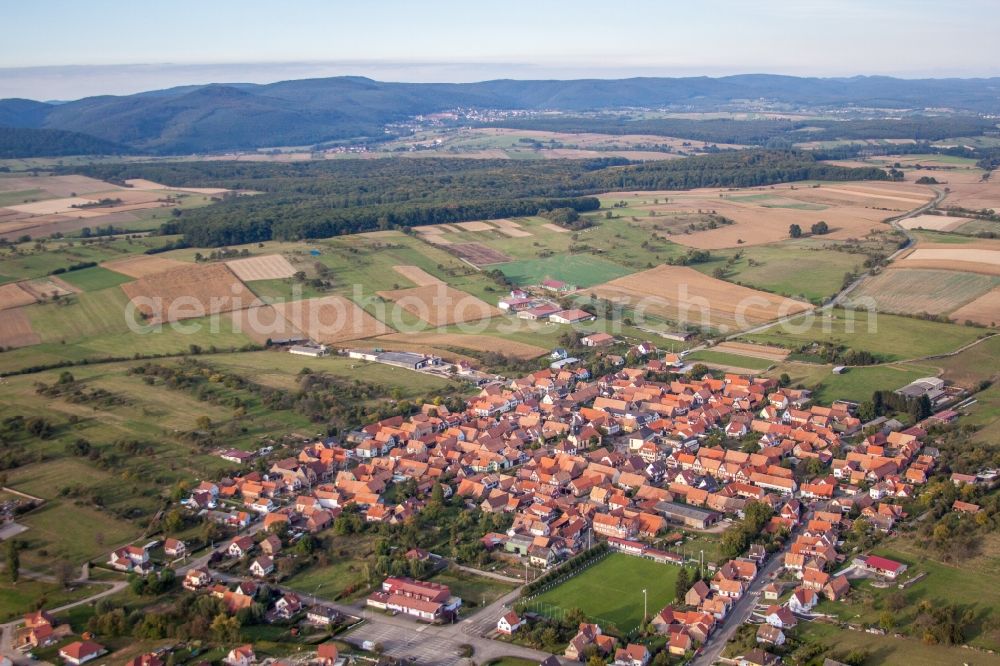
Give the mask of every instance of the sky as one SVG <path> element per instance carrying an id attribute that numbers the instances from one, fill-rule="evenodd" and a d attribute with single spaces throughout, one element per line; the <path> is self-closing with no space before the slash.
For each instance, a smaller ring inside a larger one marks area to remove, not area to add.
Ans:
<path id="1" fill-rule="evenodd" d="M 239 0 L 177 0 L 143 3 L 108 0 L 16 0 L 3 6 L 4 36 L 0 43 L 0 98 L 70 99 L 99 94 L 124 94 L 185 84 L 223 82 L 258 82 L 352 74 L 390 81 L 472 81 L 502 78 L 615 78 L 633 76 L 711 76 L 755 72 L 816 76 L 893 75 L 907 78 L 1000 76 L 1000 42 L 993 33 L 1000 22 L 1000 0 L 617 0 L 506 0 L 502 2 L 443 0 Z"/>

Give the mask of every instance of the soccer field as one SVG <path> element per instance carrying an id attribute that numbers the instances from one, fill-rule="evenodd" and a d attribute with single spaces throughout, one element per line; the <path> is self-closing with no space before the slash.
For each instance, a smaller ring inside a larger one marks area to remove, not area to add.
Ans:
<path id="1" fill-rule="evenodd" d="M 628 632 L 641 623 L 643 611 L 643 588 L 647 590 L 649 616 L 653 615 L 673 600 L 679 567 L 619 553 L 614 553 L 577 576 L 527 602 L 528 610 L 553 617 L 577 607 L 589 618 L 606 628 L 613 625 L 623 632 Z"/>

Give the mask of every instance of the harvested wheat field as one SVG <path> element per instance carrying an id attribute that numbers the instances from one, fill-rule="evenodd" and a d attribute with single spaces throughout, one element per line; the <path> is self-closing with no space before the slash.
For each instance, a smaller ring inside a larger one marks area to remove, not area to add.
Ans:
<path id="1" fill-rule="evenodd" d="M 57 277 L 52 276 L 25 281 L 18 284 L 38 301 L 57 296 L 67 296 L 80 290 Z"/>
<path id="2" fill-rule="evenodd" d="M 726 352 L 731 354 L 751 357 L 774 361 L 784 361 L 790 353 L 787 349 L 771 346 L 739 342 L 723 342 L 711 348 L 714 351 Z"/>
<path id="3" fill-rule="evenodd" d="M 946 208 L 951 207 L 959 207 L 971 210 L 977 210 L 990 209 L 1000 211 L 1000 180 L 995 177 L 982 181 L 983 172 L 976 170 L 949 172 L 945 178 L 949 192 L 942 205 Z"/>
<path id="4" fill-rule="evenodd" d="M 443 284 L 443 281 L 428 273 L 418 266 L 406 265 L 396 265 L 392 268 L 398 273 L 418 286 L 422 287 L 432 285 Z"/>
<path id="5" fill-rule="evenodd" d="M 922 268 L 981 273 L 988 275 L 1000 275 L 1000 250 L 963 248 L 954 246 L 939 247 L 922 245 L 896 263 L 899 268 Z"/>
<path id="6" fill-rule="evenodd" d="M 511 258 L 497 250 L 478 243 L 454 243 L 449 245 L 448 249 L 456 254 L 462 259 L 478 267 L 479 266 L 510 262 Z"/>
<path id="7" fill-rule="evenodd" d="M 957 322 L 972 321 L 983 325 L 997 327 L 1000 323 L 1000 285 L 988 293 L 952 312 L 950 317 Z"/>
<path id="8" fill-rule="evenodd" d="M 228 192 L 228 190 L 221 188 L 191 187 L 173 187 L 157 183 L 144 179 L 129 179 L 124 182 L 132 188 L 138 190 L 159 190 L 189 192 L 194 193 L 211 195 L 216 194 L 222 194 Z"/>
<path id="9" fill-rule="evenodd" d="M 31 304 L 36 302 L 36 298 L 19 284 L 15 283 L 0 285 L 0 310 L 5 310 Z"/>
<path id="10" fill-rule="evenodd" d="M 22 308 L 0 310 L 0 349 L 23 347 L 38 344 L 41 340 L 40 336 L 33 331 L 30 320 Z"/>
<path id="11" fill-rule="evenodd" d="M 269 340 L 275 341 L 280 340 L 300 339 L 305 337 L 304 333 L 295 326 L 271 305 L 262 305 L 233 311 L 228 313 L 233 321 L 235 332 L 242 332 L 257 344 L 264 344 Z"/>
<path id="12" fill-rule="evenodd" d="M 56 176 L 50 175 L 48 176 L 27 176 L 9 177 L 0 179 L 0 191 L 11 191 L 41 189 L 53 197 L 60 198 L 79 196 L 99 192 L 122 189 L 115 185 L 103 181 L 80 175 L 62 175 Z"/>
<path id="13" fill-rule="evenodd" d="M 488 335 L 481 335 L 449 333 L 416 332 L 412 333 L 398 333 L 378 337 L 380 341 L 402 342 L 410 344 L 424 344 L 437 347 L 455 347 L 486 352 L 496 352 L 508 357 L 523 360 L 530 360 L 546 354 L 549 350 L 533 345 Z"/>
<path id="14" fill-rule="evenodd" d="M 559 233 L 569 233 L 569 230 L 553 223 L 545 223 L 540 226 L 548 230 Z"/>
<path id="15" fill-rule="evenodd" d="M 534 235 L 526 230 L 509 227 L 505 227 L 503 228 L 499 228 L 495 230 L 509 237 L 516 238 L 530 237 Z"/>
<path id="16" fill-rule="evenodd" d="M 499 310 L 471 295 L 443 284 L 396 290 L 376 292 L 380 297 L 393 301 L 400 307 L 422 320 L 434 326 L 442 326 L 485 319 L 499 314 Z"/>
<path id="17" fill-rule="evenodd" d="M 77 214 L 87 211 L 78 207 L 92 204 L 96 201 L 94 199 L 79 197 L 68 197 L 66 198 L 52 199 L 24 204 L 20 204 L 6 207 L 10 210 L 33 215 L 68 214 Z"/>
<path id="18" fill-rule="evenodd" d="M 708 276 L 688 267 L 662 265 L 655 268 L 619 278 L 583 291 L 618 302 L 635 311 L 636 317 L 648 315 L 679 322 L 730 330 L 768 321 L 811 309 L 810 304 L 747 288 Z"/>
<path id="19" fill-rule="evenodd" d="M 275 304 L 274 309 L 288 320 L 293 326 L 306 334 L 311 339 L 322 344 L 332 344 L 345 341 L 373 337 L 390 333 L 393 329 L 366 312 L 359 306 L 348 298 L 336 295 Z"/>
<path id="20" fill-rule="evenodd" d="M 513 228 L 517 229 L 522 227 L 521 224 L 512 220 L 504 218 L 499 219 L 495 219 L 490 221 L 494 226 L 501 228 Z"/>
<path id="21" fill-rule="evenodd" d="M 465 222 L 455 223 L 452 225 L 461 229 L 461 230 L 474 232 L 491 231 L 495 230 L 495 226 L 483 221 L 471 221 Z"/>
<path id="22" fill-rule="evenodd" d="M 906 268 L 906 261 L 897 263 L 899 267 L 885 270 L 880 274 L 864 281 L 850 296 L 851 303 L 858 307 L 875 307 L 878 311 L 909 314 L 925 312 L 931 314 L 949 313 L 989 292 L 1000 280 L 996 277 L 979 273 L 915 268 Z"/>
<path id="23" fill-rule="evenodd" d="M 120 285 L 137 309 L 152 322 L 169 322 L 227 312 L 262 304 L 260 300 L 222 263 L 202 265 L 187 264 L 182 267 Z"/>
<path id="24" fill-rule="evenodd" d="M 926 214 L 922 214 L 900 221 L 900 226 L 909 229 L 921 229 L 939 231 L 951 231 L 972 220 L 972 218 L 938 215 Z"/>
<path id="25" fill-rule="evenodd" d="M 294 276 L 296 270 L 284 256 L 279 254 L 243 258 L 224 262 L 240 280 L 247 281 L 288 278 Z"/>
<path id="26" fill-rule="evenodd" d="M 141 255 L 113 260 L 101 263 L 101 267 L 108 269 L 133 278 L 141 278 L 184 267 L 193 267 L 192 264 L 164 257 L 149 255 Z"/>

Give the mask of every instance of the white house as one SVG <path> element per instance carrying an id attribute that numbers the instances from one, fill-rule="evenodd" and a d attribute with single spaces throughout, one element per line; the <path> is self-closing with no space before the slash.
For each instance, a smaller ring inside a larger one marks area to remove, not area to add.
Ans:
<path id="1" fill-rule="evenodd" d="M 256 663 L 256 656 L 252 644 L 246 644 L 241 646 L 232 648 L 223 662 L 228 666 L 249 666 Z"/>
<path id="2" fill-rule="evenodd" d="M 262 578 L 268 575 L 274 571 L 274 562 L 272 558 L 267 556 L 261 556 L 254 560 L 254 561 L 250 566 L 250 573 L 256 577 Z"/>
<path id="3" fill-rule="evenodd" d="M 497 626 L 497 632 L 506 635 L 510 635 L 517 631 L 525 622 L 514 612 L 509 612 L 501 617 L 498 621 Z"/>

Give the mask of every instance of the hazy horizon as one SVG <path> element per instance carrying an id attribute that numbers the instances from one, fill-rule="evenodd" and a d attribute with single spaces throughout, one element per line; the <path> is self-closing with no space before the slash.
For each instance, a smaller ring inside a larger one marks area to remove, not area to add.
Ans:
<path id="1" fill-rule="evenodd" d="M 351 74 L 387 81 L 467 82 L 501 78 L 627 78 L 633 76 L 721 76 L 748 72 L 827 77 L 886 75 L 904 78 L 974 78 L 1000 75 L 1000 44 L 992 37 L 993 26 L 1000 24 L 1000 3 L 978 0 L 953 3 L 889 0 L 876 4 L 860 0 L 805 0 L 793 5 L 777 0 L 706 0 L 698 4 L 636 0 L 611 8 L 594 0 L 542 3 L 512 0 L 499 11 L 492 6 L 442 0 L 416 4 L 390 0 L 370 5 L 302 0 L 277 6 L 260 0 L 201 2 L 178 0 L 167 9 L 139 7 L 114 0 L 80 3 L 60 0 L 9 7 L 5 13 L 12 25 L 45 27 L 43 41 L 38 30 L 9 31 L 0 47 L 0 96 L 62 101 L 100 94 L 126 94 L 181 85 L 226 82 L 258 83 Z"/>

